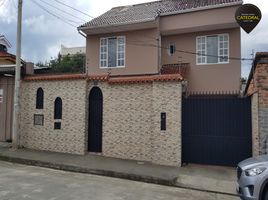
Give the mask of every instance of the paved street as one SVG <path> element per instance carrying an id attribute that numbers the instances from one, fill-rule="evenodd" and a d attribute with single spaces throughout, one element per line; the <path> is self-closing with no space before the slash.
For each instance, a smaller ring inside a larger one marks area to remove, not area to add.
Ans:
<path id="1" fill-rule="evenodd" d="M 3 200 L 81 200 L 137 200 L 135 199 L 144 200 L 174 200 L 195 200 L 193 199 L 210 200 L 214 199 L 223 200 L 237 200 L 238 198 L 230 196 L 218 195 L 211 193 L 197 191 L 157 185 L 119 179 L 85 174 L 74 173 L 48 169 L 44 168 L 14 164 L 0 161 L 0 199 Z"/>

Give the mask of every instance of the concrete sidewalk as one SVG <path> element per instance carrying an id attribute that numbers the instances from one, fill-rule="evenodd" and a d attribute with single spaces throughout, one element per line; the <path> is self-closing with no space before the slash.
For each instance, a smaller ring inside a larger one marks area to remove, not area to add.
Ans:
<path id="1" fill-rule="evenodd" d="M 25 164 L 64 170 L 75 172 L 94 174 L 127 179 L 145 182 L 192 189 L 228 195 L 229 196 L 236 196 L 235 187 L 236 172 L 234 168 L 191 165 L 184 167 L 172 167 L 156 165 L 145 162 L 139 162 L 131 160 L 126 160 L 93 155 L 77 155 L 49 152 L 24 149 L 20 149 L 15 151 L 10 148 L 8 144 L 4 143 L 0 143 L 0 160 L 8 161 L 16 163 Z"/>

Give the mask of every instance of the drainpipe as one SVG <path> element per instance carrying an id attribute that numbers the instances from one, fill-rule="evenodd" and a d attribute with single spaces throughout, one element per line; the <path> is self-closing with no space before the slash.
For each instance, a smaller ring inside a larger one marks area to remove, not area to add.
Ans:
<path id="1" fill-rule="evenodd" d="M 81 30 L 77 30 L 79 31 L 77 32 L 85 38 L 87 38 L 87 35 L 83 32 Z"/>
<path id="2" fill-rule="evenodd" d="M 158 74 L 160 74 L 162 66 L 162 62 L 161 53 L 162 55 L 161 48 L 162 43 L 161 39 L 160 26 L 160 18 L 158 15 L 157 22 L 157 32 L 158 36 L 157 40 L 158 52 Z"/>
<path id="3" fill-rule="evenodd" d="M 160 75 L 161 72 L 162 65 L 161 50 L 161 37 L 160 32 L 157 40 L 158 42 L 158 69 Z"/>

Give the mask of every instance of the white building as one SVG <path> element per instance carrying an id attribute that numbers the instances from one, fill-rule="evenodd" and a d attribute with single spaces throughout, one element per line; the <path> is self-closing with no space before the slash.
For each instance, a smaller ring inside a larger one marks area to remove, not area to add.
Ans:
<path id="1" fill-rule="evenodd" d="M 87 53 L 86 52 L 86 47 L 71 47 L 69 48 L 63 45 L 61 45 L 61 47 L 60 54 L 64 56 L 67 55 L 83 54 Z"/>

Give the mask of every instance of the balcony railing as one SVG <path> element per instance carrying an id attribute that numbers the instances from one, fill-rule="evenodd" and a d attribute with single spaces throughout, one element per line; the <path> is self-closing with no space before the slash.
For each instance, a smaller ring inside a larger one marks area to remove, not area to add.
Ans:
<path id="1" fill-rule="evenodd" d="M 178 63 L 174 64 L 167 64 L 163 65 L 160 72 L 162 73 L 160 74 L 182 74 L 180 75 L 185 76 L 187 72 L 187 68 L 188 69 L 190 64 L 188 63 Z"/>

